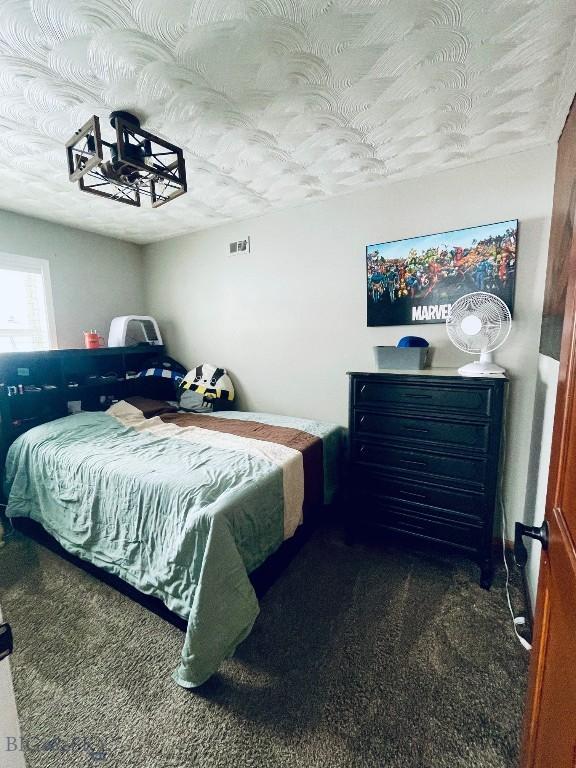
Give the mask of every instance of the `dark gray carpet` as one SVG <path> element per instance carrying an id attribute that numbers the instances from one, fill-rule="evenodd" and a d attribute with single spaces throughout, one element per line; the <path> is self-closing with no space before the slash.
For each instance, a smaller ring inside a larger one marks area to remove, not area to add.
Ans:
<path id="1" fill-rule="evenodd" d="M 0 602 L 6 618 L 13 625 L 17 649 L 11 660 L 23 733 L 32 739 L 27 755 L 29 768 L 102 765 L 123 768 L 181 768 L 186 765 L 216 768 L 510 768 L 516 761 L 528 656 L 513 638 L 500 574 L 491 593 L 477 586 L 477 568 L 466 560 L 435 554 L 422 554 L 388 544 L 345 546 L 336 532 L 320 531 L 314 535 L 262 600 L 262 612 L 252 634 L 202 689 L 190 693 L 173 684 L 169 674 L 177 664 L 184 634 L 150 612 L 36 544 L 19 536 L 0 551 Z M 85 740 L 106 754 L 91 756 L 82 745 Z M 64 755 L 63 748 L 78 738 L 76 747 Z"/>

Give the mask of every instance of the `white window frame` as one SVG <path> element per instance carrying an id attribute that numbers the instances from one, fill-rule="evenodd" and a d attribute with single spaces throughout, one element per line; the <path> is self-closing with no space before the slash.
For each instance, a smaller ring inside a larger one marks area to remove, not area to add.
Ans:
<path id="1" fill-rule="evenodd" d="M 44 299 L 44 308 L 46 316 L 49 349 L 58 349 L 54 310 L 51 277 L 50 274 L 50 265 L 48 260 L 34 257 L 10 254 L 5 252 L 0 252 L 0 269 L 32 272 L 40 275 L 42 280 Z"/>

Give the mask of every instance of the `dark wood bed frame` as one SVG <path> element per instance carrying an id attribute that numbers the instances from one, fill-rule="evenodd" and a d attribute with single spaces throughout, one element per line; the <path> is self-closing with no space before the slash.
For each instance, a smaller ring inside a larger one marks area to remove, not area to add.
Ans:
<path id="1" fill-rule="evenodd" d="M 170 393 L 171 382 L 167 379 L 126 379 L 126 371 L 144 369 L 153 361 L 165 355 L 164 347 L 137 346 L 128 348 L 61 350 L 48 352 L 4 354 L 0 355 L 0 465 L 3 477 L 6 454 L 11 443 L 21 434 L 35 426 L 68 415 L 68 401 L 81 400 L 83 410 L 102 410 L 101 396 L 121 398 L 138 395 L 158 399 L 174 399 L 175 392 Z M 12 518 L 11 523 L 17 531 L 33 539 L 76 566 L 135 601 L 165 620 L 182 629 L 186 629 L 187 621 L 167 608 L 160 599 L 144 594 L 123 580 L 68 552 L 38 523 L 27 518 Z M 287 567 L 313 531 L 324 518 L 339 516 L 339 501 L 330 506 L 307 511 L 305 524 L 257 569 L 249 575 L 258 597 L 262 597 L 278 577 Z M 6 505 L 1 482 L 0 488 L 0 514 Z M 117 379 L 111 379 L 106 374 L 117 373 Z"/>
<path id="2" fill-rule="evenodd" d="M 130 598 L 163 619 L 185 631 L 187 627 L 187 620 L 168 609 L 160 599 L 143 593 L 120 578 L 67 551 L 38 523 L 28 518 L 11 518 L 10 522 L 16 531 L 32 539 L 85 572 Z M 249 575 L 257 597 L 261 599 L 278 578 L 288 567 L 295 556 L 310 537 L 312 531 L 317 528 L 320 520 L 328 512 L 315 510 L 312 516 L 308 512 L 306 524 L 302 524 L 291 538 L 283 542 L 279 549 L 274 553 L 260 566 Z"/>

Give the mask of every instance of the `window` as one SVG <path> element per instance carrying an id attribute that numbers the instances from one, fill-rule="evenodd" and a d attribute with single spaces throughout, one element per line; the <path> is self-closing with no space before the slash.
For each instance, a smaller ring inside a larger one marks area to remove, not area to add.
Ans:
<path id="1" fill-rule="evenodd" d="M 56 344 L 49 267 L 47 260 L 33 258 L 0 254 L 0 352 L 11 352 L 45 350 L 55 348 Z"/>

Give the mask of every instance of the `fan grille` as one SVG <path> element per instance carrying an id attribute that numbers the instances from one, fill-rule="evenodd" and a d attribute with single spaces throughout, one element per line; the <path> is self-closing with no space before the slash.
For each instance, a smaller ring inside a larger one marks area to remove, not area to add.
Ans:
<path id="1" fill-rule="evenodd" d="M 458 349 L 473 354 L 492 352 L 501 346 L 506 340 L 510 332 L 511 314 L 505 302 L 495 295 L 487 292 L 474 292 L 463 296 L 452 305 L 446 324 L 448 336 Z"/>

